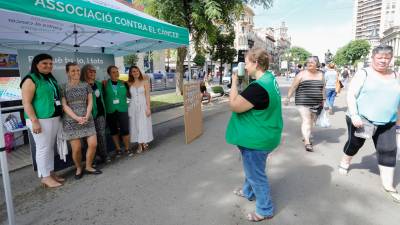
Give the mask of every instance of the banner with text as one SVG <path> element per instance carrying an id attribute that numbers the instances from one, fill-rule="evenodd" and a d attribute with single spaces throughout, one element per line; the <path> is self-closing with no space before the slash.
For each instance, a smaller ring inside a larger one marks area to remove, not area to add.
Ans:
<path id="1" fill-rule="evenodd" d="M 39 54 L 44 53 L 51 55 L 53 58 L 53 71 L 52 73 L 56 78 L 59 84 L 66 83 L 68 80 L 67 75 L 65 69 L 65 65 L 69 62 L 77 62 L 81 67 L 86 64 L 91 64 L 97 69 L 96 79 L 101 80 L 108 79 L 107 71 L 107 67 L 111 65 L 115 65 L 114 56 L 107 54 L 82 53 L 78 52 L 74 53 L 66 52 L 46 51 L 46 52 L 35 50 L 18 50 L 18 61 L 21 77 L 25 76 L 29 73 L 32 61 L 35 56 Z"/>

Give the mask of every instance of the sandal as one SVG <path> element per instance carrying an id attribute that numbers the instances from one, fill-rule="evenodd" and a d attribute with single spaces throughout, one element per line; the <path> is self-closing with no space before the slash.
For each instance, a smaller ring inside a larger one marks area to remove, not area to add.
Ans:
<path id="1" fill-rule="evenodd" d="M 305 150 L 309 152 L 314 152 L 312 144 L 306 144 L 305 146 Z"/>
<path id="2" fill-rule="evenodd" d="M 255 198 L 248 199 L 246 198 L 243 192 L 242 188 L 238 188 L 234 190 L 233 193 L 234 194 L 240 197 L 245 198 L 250 201 L 253 201 L 254 199 Z"/>
<path id="3" fill-rule="evenodd" d="M 146 143 L 145 143 L 141 146 L 143 146 L 143 150 L 145 151 L 149 150 L 149 145 Z"/>
<path id="4" fill-rule="evenodd" d="M 346 165 L 341 163 L 338 167 L 338 170 L 339 174 L 343 175 L 347 175 L 348 173 L 350 164 L 346 164 Z"/>
<path id="5" fill-rule="evenodd" d="M 247 219 L 252 222 L 259 222 L 264 220 L 271 219 L 274 217 L 272 216 L 264 216 L 266 217 L 258 215 L 256 212 L 252 212 L 252 213 L 247 214 Z"/>
<path id="6" fill-rule="evenodd" d="M 383 189 L 384 191 L 389 194 L 392 199 L 395 203 L 400 203 L 400 195 L 398 191 L 396 190 L 393 191 L 385 189 L 384 187 Z"/>
<path id="7" fill-rule="evenodd" d="M 137 148 L 136 153 L 140 154 L 141 152 L 142 154 L 143 150 L 141 146 L 139 144 L 138 150 Z"/>

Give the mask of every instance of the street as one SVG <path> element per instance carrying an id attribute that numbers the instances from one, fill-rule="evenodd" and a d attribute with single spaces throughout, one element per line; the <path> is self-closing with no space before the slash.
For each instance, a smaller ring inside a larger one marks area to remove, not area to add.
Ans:
<path id="1" fill-rule="evenodd" d="M 243 173 L 238 150 L 225 142 L 225 129 L 230 116 L 228 104 L 213 104 L 204 114 L 204 134 L 189 145 L 184 144 L 184 134 L 183 117 L 154 126 L 155 141 L 151 145 L 150 151 L 132 158 L 125 156 L 105 166 L 102 175 L 96 176 L 85 175 L 82 180 L 74 180 L 72 170 L 68 175 L 64 186 L 58 189 L 50 190 L 39 187 L 39 182 L 31 167 L 25 168 L 11 173 L 17 224 L 22 225 L 68 224 L 126 225 L 220 225 L 253 224 L 246 219 L 246 213 L 254 210 L 254 202 L 249 202 L 234 195 L 232 191 L 243 183 Z M 398 225 L 400 220 L 399 206 L 381 189 L 378 167 L 372 143 L 368 141 L 354 159 L 348 176 L 338 175 L 337 166 L 342 155 L 342 149 L 347 137 L 347 129 L 345 125 L 345 93 L 341 93 L 336 102 L 336 113 L 330 116 L 331 128 L 317 128 L 314 133 L 315 153 L 306 152 L 301 139 L 299 115 L 293 103 L 284 107 L 284 132 L 281 146 L 269 156 L 267 170 L 276 211 L 273 219 L 260 224 L 298 225 L 302 224 L 313 225 Z M 0 223 L 5 224 L 6 213 L 2 190 L 1 199 Z M 286 96 L 289 82 L 279 77 L 282 96 Z M 398 172 L 395 178 L 395 184 L 399 188 L 400 177 Z"/>

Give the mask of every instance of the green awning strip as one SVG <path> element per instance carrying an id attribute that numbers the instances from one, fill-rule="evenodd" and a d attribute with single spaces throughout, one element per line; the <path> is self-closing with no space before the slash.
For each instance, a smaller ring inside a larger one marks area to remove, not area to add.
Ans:
<path id="1" fill-rule="evenodd" d="M 118 32 L 122 32 L 148 38 L 185 45 L 189 45 L 189 36 L 188 29 L 137 16 L 126 12 L 104 7 L 100 5 L 93 4 L 87 1 L 81 0 L 19 0 L 15 1 L 7 0 L 0 0 L 0 9 L 24 13 L 31 15 L 37 16 L 91 26 L 110 30 Z"/>

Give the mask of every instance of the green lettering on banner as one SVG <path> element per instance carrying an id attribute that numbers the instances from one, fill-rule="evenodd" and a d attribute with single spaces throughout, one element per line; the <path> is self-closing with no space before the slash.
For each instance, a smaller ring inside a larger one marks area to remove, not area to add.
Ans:
<path id="1" fill-rule="evenodd" d="M 114 31 L 127 33 L 131 34 L 178 44 L 187 45 L 189 44 L 189 37 L 188 30 L 184 28 L 153 20 L 141 17 L 121 11 L 116 10 L 99 5 L 94 4 L 86 1 L 70 0 L 19 0 L 17 1 L 0 1 L 0 9 L 4 9 L 12 11 L 18 12 L 74 23 L 82 24 L 95 27 L 107 29 Z"/>

